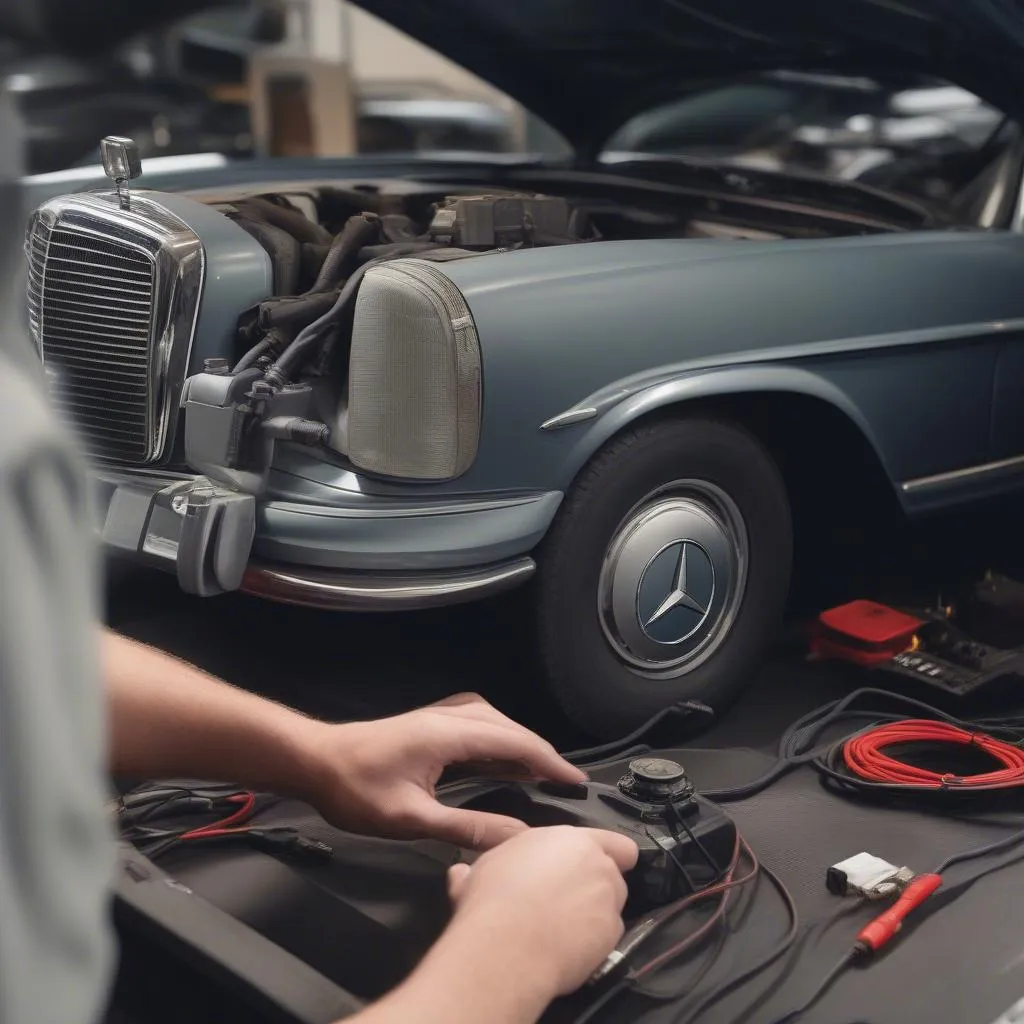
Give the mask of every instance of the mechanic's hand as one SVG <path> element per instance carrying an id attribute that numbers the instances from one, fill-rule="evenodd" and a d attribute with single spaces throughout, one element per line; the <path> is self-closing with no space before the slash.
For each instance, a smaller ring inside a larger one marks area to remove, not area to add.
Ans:
<path id="1" fill-rule="evenodd" d="M 311 736 L 312 790 L 307 797 L 330 822 L 349 831 L 398 839 L 435 838 L 469 849 L 489 849 L 527 828 L 522 822 L 500 815 L 446 807 L 435 799 L 435 787 L 446 766 L 471 763 L 478 769 L 574 784 L 585 781 L 585 774 L 562 759 L 548 742 L 506 717 L 477 695 L 460 694 L 418 710 L 377 721 L 321 726 Z"/>
<path id="2" fill-rule="evenodd" d="M 471 934 L 479 926 L 481 941 L 498 942 L 513 964 L 522 956 L 529 956 L 531 973 L 539 970 L 549 983 L 551 999 L 572 992 L 585 982 L 624 934 L 621 914 L 628 890 L 621 874 L 636 864 L 638 848 L 630 839 L 616 833 L 569 826 L 534 828 L 479 858 L 474 865 L 458 864 L 449 870 L 449 892 L 455 907 L 452 927 Z"/>

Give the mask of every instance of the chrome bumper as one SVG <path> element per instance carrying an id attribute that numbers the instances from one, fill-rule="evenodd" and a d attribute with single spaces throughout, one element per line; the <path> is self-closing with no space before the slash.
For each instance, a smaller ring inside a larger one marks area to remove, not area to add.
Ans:
<path id="1" fill-rule="evenodd" d="M 396 611 L 424 609 L 468 602 L 510 590 L 527 581 L 535 572 L 536 564 L 530 556 L 523 557 L 489 567 L 429 575 L 347 574 L 338 571 L 254 566 L 246 573 L 241 588 L 242 592 L 283 603 L 336 611 Z"/>
<path id="2" fill-rule="evenodd" d="M 206 587 L 212 564 L 222 561 L 219 547 L 204 547 L 196 556 L 194 528 L 186 538 L 188 501 L 180 496 L 194 481 L 189 478 L 134 474 L 97 477 L 97 510 L 103 546 L 109 555 L 176 573 L 185 591 L 208 595 L 234 589 L 279 602 L 339 611 L 393 611 L 428 608 L 471 601 L 512 589 L 528 580 L 537 568 L 529 553 L 543 537 L 561 501 L 561 493 L 469 498 L 397 501 L 364 495 L 348 506 L 324 506 L 272 501 L 257 503 L 253 540 L 230 583 Z M 237 530 L 232 536 L 233 552 L 239 545 Z"/>

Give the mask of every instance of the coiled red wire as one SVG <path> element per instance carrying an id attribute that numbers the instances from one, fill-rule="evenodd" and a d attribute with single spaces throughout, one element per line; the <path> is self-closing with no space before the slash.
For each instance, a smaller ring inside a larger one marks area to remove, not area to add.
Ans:
<path id="1" fill-rule="evenodd" d="M 1016 746 L 980 732 L 971 732 L 946 723 L 926 720 L 906 720 L 872 728 L 848 739 L 843 745 L 843 759 L 848 770 L 858 779 L 879 784 L 940 790 L 945 789 L 995 790 L 1024 787 L 1024 752 Z M 886 753 L 887 748 L 908 743 L 946 744 L 976 747 L 1003 765 L 1000 769 L 980 774 L 963 776 L 933 771 L 906 763 Z"/>

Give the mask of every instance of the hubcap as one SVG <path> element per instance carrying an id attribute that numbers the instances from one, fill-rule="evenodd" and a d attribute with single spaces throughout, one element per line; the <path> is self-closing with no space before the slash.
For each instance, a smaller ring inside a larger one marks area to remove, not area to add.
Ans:
<path id="1" fill-rule="evenodd" d="M 734 622 L 746 584 L 747 564 L 747 537 L 744 522 L 734 502 L 720 488 L 702 481 L 678 481 L 648 495 L 630 511 L 618 528 L 608 548 L 599 582 L 599 611 L 603 630 L 616 655 L 637 671 L 653 677 L 677 677 L 695 669 L 716 651 Z"/>

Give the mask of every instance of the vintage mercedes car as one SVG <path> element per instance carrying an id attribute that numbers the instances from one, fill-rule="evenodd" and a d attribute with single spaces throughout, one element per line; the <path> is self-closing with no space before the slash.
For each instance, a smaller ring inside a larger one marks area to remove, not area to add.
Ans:
<path id="1" fill-rule="evenodd" d="M 109 138 L 102 149 L 110 181 L 56 196 L 53 178 L 27 182 L 38 202 L 27 234 L 29 322 L 60 407 L 76 422 L 96 463 L 103 540 L 110 551 L 175 572 L 183 589 L 200 596 L 240 590 L 277 600 L 330 609 L 395 610 L 466 601 L 529 583 L 545 677 L 571 717 L 596 734 L 620 734 L 663 707 L 693 697 L 720 708 L 740 690 L 780 622 L 794 558 L 820 523 L 862 517 L 887 503 L 910 516 L 1024 485 L 1024 136 L 1024 44 L 988 6 L 943 0 L 767 4 L 702 0 L 651 3 L 639 22 L 624 3 L 361 2 L 522 101 L 575 147 L 573 163 L 507 158 L 216 162 L 147 174 L 143 191 L 132 143 Z M 907 165 L 887 192 L 846 181 L 707 160 L 602 156 L 602 144 L 633 117 L 705 85 L 773 67 L 856 71 L 886 65 L 952 81 L 1004 114 L 978 144 Z"/>

